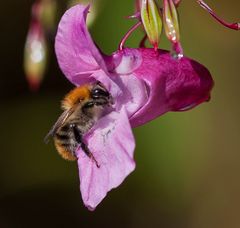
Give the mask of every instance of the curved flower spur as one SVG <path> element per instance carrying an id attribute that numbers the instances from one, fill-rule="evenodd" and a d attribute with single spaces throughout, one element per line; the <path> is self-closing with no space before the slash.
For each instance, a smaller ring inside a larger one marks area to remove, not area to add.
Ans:
<path id="1" fill-rule="evenodd" d="M 95 45 L 86 27 L 86 18 L 89 10 L 89 6 L 77 5 L 68 10 L 62 18 L 59 24 L 55 45 L 56 53 L 59 65 L 68 80 L 78 87 L 86 84 L 101 82 L 113 98 L 114 104 L 111 111 L 102 117 L 84 137 L 85 141 L 97 162 L 99 166 L 83 152 L 80 146 L 76 152 L 78 162 L 80 181 L 80 186 L 83 202 L 88 209 L 94 210 L 112 188 L 119 186 L 122 182 L 135 168 L 135 163 L 133 157 L 135 145 L 134 137 L 131 128 L 142 125 L 169 111 L 182 111 L 190 109 L 203 102 L 209 100 L 211 89 L 213 85 L 213 81 L 209 72 L 206 68 L 197 62 L 186 57 L 178 58 L 174 58 L 170 52 L 158 49 L 146 48 L 123 48 L 123 41 L 120 49 L 109 56 L 103 54 Z"/>

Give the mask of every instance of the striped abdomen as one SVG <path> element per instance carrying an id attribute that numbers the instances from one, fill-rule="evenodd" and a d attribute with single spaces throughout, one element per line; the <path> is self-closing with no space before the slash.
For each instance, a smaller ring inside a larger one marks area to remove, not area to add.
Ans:
<path id="1" fill-rule="evenodd" d="M 56 148 L 59 153 L 64 159 L 74 161 L 72 160 L 76 160 L 76 157 L 75 152 L 78 146 L 78 144 L 75 139 L 72 129 L 71 129 L 69 124 L 59 128 L 54 137 L 54 140 Z"/>

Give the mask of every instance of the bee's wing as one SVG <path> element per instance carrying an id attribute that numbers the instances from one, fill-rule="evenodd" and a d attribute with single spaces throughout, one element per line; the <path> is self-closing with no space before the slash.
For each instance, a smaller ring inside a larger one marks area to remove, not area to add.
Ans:
<path id="1" fill-rule="evenodd" d="M 58 128 L 62 126 L 68 117 L 73 113 L 73 109 L 69 109 L 65 111 L 60 115 L 60 116 L 56 122 L 46 136 L 45 135 L 44 142 L 47 143 L 48 143 L 49 139 L 49 137 L 53 136 L 56 132 Z"/>

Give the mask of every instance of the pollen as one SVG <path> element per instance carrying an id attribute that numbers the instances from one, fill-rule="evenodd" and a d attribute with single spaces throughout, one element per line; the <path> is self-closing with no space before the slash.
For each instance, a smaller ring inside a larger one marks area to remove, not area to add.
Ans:
<path id="1" fill-rule="evenodd" d="M 75 105 L 85 100 L 88 100 L 90 97 L 90 90 L 88 85 L 84 86 L 78 87 L 69 92 L 65 97 L 62 102 L 62 107 L 65 111 L 66 110 L 73 107 Z"/>

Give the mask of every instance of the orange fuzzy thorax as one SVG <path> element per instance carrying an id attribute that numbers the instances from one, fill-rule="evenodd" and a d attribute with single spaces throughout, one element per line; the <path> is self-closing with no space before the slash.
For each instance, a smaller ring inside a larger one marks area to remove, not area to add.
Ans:
<path id="1" fill-rule="evenodd" d="M 66 110 L 70 108 L 71 108 L 78 103 L 88 99 L 90 98 L 90 90 L 88 86 L 80 86 L 82 87 L 78 87 L 69 92 L 65 97 L 62 102 L 62 107 L 65 111 Z"/>

